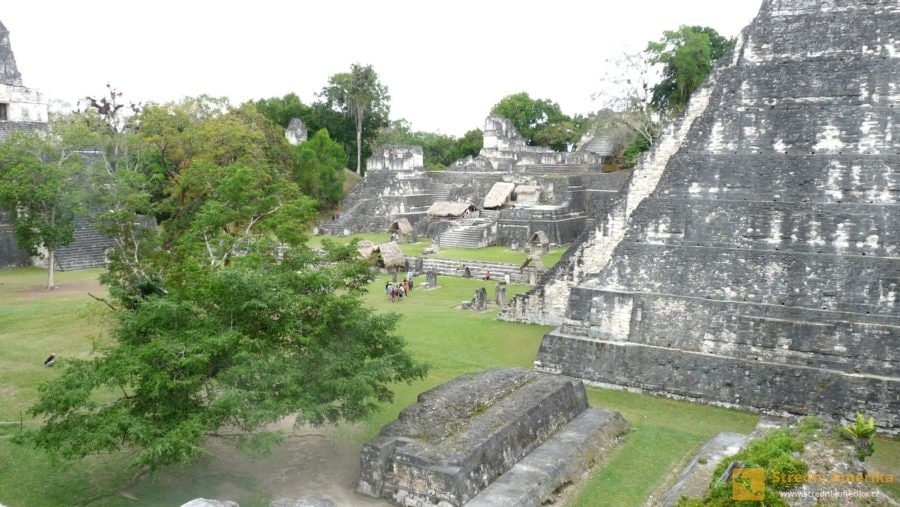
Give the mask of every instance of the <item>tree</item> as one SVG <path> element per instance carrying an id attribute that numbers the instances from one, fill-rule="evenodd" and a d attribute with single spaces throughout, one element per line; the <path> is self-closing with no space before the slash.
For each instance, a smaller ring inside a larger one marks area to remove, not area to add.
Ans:
<path id="1" fill-rule="evenodd" d="M 83 177 L 86 163 L 83 151 L 95 147 L 96 140 L 87 129 L 80 125 L 55 123 L 48 132 L 16 133 L 0 146 L 0 206 L 9 213 L 13 220 L 15 237 L 18 246 L 33 256 L 42 255 L 45 250 L 48 266 L 47 290 L 54 289 L 55 255 L 57 248 L 70 244 L 74 240 L 75 218 L 79 208 L 79 179 Z"/>
<path id="2" fill-rule="evenodd" d="M 455 148 L 456 151 L 455 156 L 456 160 L 468 156 L 477 156 L 480 152 L 483 146 L 483 132 L 479 129 L 474 129 L 466 132 L 462 137 L 457 140 Z"/>
<path id="3" fill-rule="evenodd" d="M 683 108 L 690 96 L 702 83 L 711 71 L 713 62 L 725 54 L 734 44 L 734 40 L 724 38 L 711 28 L 695 26 L 681 26 L 677 31 L 665 31 L 662 40 L 648 43 L 646 51 L 649 63 L 663 65 L 662 80 L 653 87 L 652 104 L 659 109 L 677 111 Z"/>
<path id="4" fill-rule="evenodd" d="M 297 183 L 304 194 L 315 199 L 319 202 L 319 208 L 324 209 L 336 206 L 343 197 L 344 170 L 347 164 L 347 157 L 341 145 L 332 141 L 326 129 L 322 129 L 317 132 L 306 142 L 294 147 L 295 159 L 293 170 L 293 180 Z"/>
<path id="5" fill-rule="evenodd" d="M 264 116 L 283 128 L 287 128 L 292 118 L 300 118 L 308 128 L 309 126 L 311 114 L 311 107 L 303 103 L 295 93 L 290 93 L 281 98 L 274 97 L 267 99 L 260 99 L 250 103 Z"/>
<path id="6" fill-rule="evenodd" d="M 580 135 L 578 125 L 569 117 L 562 112 L 558 104 L 549 100 L 540 99 L 536 100 L 531 98 L 525 91 L 505 97 L 491 108 L 491 114 L 501 116 L 510 120 L 523 137 L 527 140 L 529 145 L 544 145 L 549 146 L 559 151 L 564 151 L 568 149 L 569 144 L 576 142 Z"/>
<path id="7" fill-rule="evenodd" d="M 622 155 L 626 166 L 633 166 L 643 152 L 647 151 L 653 144 L 660 129 L 662 115 L 652 103 L 652 91 L 654 84 L 659 78 L 659 73 L 645 53 L 625 53 L 620 56 L 606 61 L 609 70 L 602 79 L 601 91 L 593 95 L 594 99 L 600 101 L 604 107 L 590 116 L 588 130 L 611 138 L 616 145 L 625 147 Z"/>
<path id="8" fill-rule="evenodd" d="M 332 76 L 320 95 L 324 98 L 328 106 L 352 118 L 355 122 L 356 144 L 356 170 L 360 175 L 364 175 L 364 170 L 361 166 L 364 122 L 367 117 L 376 119 L 380 127 L 386 125 L 389 117 L 389 102 L 390 98 L 387 87 L 380 83 L 377 74 L 370 65 L 362 65 L 354 63 L 349 73 L 339 73 Z"/>
<path id="9" fill-rule="evenodd" d="M 206 118 L 181 133 L 191 140 L 191 157 L 184 159 L 161 206 L 172 210 L 159 229 L 144 228 L 149 240 L 116 246 L 111 254 L 112 261 L 102 280 L 110 286 L 113 344 L 92 360 L 72 359 L 62 363 L 62 375 L 40 387 L 40 398 L 29 412 L 43 420 L 43 426 L 23 432 L 18 438 L 68 458 L 121 449 L 136 449 L 135 464 L 152 468 L 191 459 L 202 451 L 205 437 L 268 441 L 256 430 L 285 416 L 297 413 L 297 424 L 357 420 L 392 398 L 390 384 L 423 377 L 426 368 L 412 360 L 393 331 L 397 316 L 375 314 L 361 304 L 360 297 L 373 276 L 368 262 L 361 260 L 353 247 L 327 244 L 323 252 L 306 247 L 306 231 L 315 215 L 313 200 L 303 195 L 280 160 L 283 137 L 272 138 L 268 122 L 251 121 L 256 113 L 241 109 Z M 147 198 L 136 200 L 138 206 L 147 206 Z"/>

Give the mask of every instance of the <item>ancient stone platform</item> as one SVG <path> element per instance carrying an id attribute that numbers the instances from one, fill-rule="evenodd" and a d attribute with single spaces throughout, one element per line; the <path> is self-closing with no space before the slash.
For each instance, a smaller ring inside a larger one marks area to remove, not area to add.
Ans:
<path id="1" fill-rule="evenodd" d="M 765 0 L 759 13 L 706 83 L 693 97 L 678 127 L 685 135 L 662 138 L 656 150 L 670 155 L 656 162 L 652 155 L 636 170 L 616 214 L 601 222 L 593 245 L 582 248 L 580 257 L 561 262 L 575 284 L 549 283 L 533 301 L 518 301 L 510 306 L 521 313 L 533 308 L 548 314 L 565 304 L 560 326 L 544 338 L 537 360 L 540 369 L 641 391 L 775 413 L 822 414 L 840 418 L 859 410 L 874 417 L 881 427 L 900 430 L 900 156 L 896 147 L 900 131 L 896 85 L 900 80 L 900 42 L 886 34 L 900 34 L 900 8 L 895 0 Z"/>
<path id="2" fill-rule="evenodd" d="M 525 496 L 538 498 L 551 492 L 588 464 L 600 450 L 611 447 L 627 424 L 618 413 L 588 409 L 585 391 L 581 381 L 522 369 L 496 369 L 459 377 L 420 395 L 417 403 L 403 410 L 397 420 L 385 426 L 379 436 L 365 445 L 361 454 L 362 470 L 357 491 L 370 496 L 388 498 L 400 506 L 462 506 L 497 480 L 496 494 L 506 495 L 517 484 L 532 483 Z"/>

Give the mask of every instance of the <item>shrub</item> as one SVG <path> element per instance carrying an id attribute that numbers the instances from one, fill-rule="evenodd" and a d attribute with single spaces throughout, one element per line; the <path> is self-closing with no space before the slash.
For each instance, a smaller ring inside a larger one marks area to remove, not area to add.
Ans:
<path id="1" fill-rule="evenodd" d="M 876 431 L 874 417 L 867 420 L 861 412 L 857 412 L 855 419 L 853 424 L 843 426 L 841 430 L 841 435 L 854 442 L 858 459 L 863 460 L 874 453 L 874 442 L 872 439 Z"/>

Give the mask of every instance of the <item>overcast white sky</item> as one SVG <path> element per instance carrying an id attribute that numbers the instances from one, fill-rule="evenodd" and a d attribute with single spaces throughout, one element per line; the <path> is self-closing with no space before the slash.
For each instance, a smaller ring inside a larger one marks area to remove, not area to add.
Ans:
<path id="1" fill-rule="evenodd" d="M 126 100 L 162 102 L 199 94 L 229 97 L 233 103 L 294 92 L 309 103 L 333 73 L 345 71 L 355 62 L 372 65 L 391 92 L 391 117 L 409 119 L 414 129 L 457 135 L 481 126 L 492 105 L 508 94 L 525 91 L 535 98 L 547 98 L 558 102 L 566 114 L 587 113 L 599 107 L 590 97 L 598 88 L 606 60 L 623 52 L 643 49 L 648 41 L 660 38 L 663 31 L 683 24 L 711 26 L 724 35 L 734 36 L 755 17 L 762 0 L 557 0 L 540 2 L 475 0 L 429 1 L 354 1 L 280 2 L 272 0 L 207 2 L 165 0 L 120 2 L 94 0 L 62 1 L 27 0 L 18 2 L 6 1 L 0 11 L 0 19 L 10 32 L 11 42 L 25 85 L 42 91 L 47 98 L 74 102 L 87 95 L 103 95 L 107 81 L 125 93 Z"/>

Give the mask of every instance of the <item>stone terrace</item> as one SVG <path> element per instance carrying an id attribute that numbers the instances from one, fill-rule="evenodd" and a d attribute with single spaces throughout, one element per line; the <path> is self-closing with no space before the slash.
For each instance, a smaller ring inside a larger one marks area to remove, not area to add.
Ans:
<path id="1" fill-rule="evenodd" d="M 403 410 L 397 420 L 384 427 L 380 436 L 366 444 L 362 452 L 362 472 L 358 491 L 371 496 L 390 498 L 401 506 L 462 506 L 574 419 L 588 409 L 584 388 L 578 381 L 521 369 L 496 369 L 480 374 L 462 376 L 420 395 L 417 403 Z M 614 440 L 625 428 L 624 420 L 617 414 L 608 412 L 608 416 L 594 417 L 594 426 L 587 421 L 591 434 L 600 427 L 607 427 L 608 439 Z"/>

